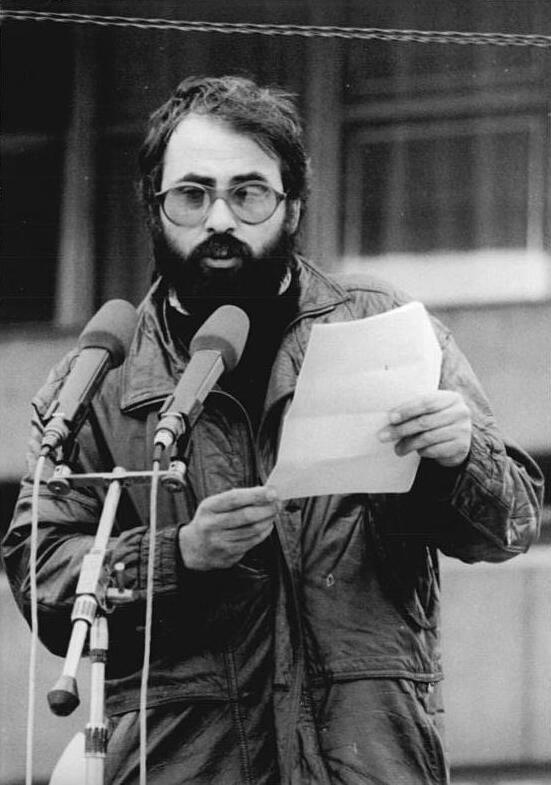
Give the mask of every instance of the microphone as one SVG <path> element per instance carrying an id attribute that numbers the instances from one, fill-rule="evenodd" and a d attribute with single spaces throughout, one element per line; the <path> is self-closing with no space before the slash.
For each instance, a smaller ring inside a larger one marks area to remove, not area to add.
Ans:
<path id="1" fill-rule="evenodd" d="M 137 324 L 138 317 L 135 307 L 126 301 L 114 299 L 104 304 L 83 329 L 78 341 L 79 353 L 56 398 L 45 415 L 49 421 L 45 429 L 41 445 L 40 454 L 47 457 L 71 436 L 75 436 L 84 422 L 91 401 L 108 371 L 122 364 L 124 360 Z"/>
<path id="2" fill-rule="evenodd" d="M 202 403 L 224 371 L 231 371 L 236 367 L 240 359 L 248 336 L 249 326 L 249 319 L 244 311 L 234 305 L 224 305 L 217 309 L 204 323 L 195 334 L 190 344 L 190 352 L 191 358 L 174 392 L 166 401 L 159 414 L 160 420 L 155 433 L 154 442 L 154 460 L 160 460 L 161 453 L 172 445 L 185 431 L 191 429 L 202 410 Z"/>

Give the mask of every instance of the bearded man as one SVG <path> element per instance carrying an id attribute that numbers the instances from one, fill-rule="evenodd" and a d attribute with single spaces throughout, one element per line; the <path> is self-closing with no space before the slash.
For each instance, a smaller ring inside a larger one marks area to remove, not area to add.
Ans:
<path id="1" fill-rule="evenodd" d="M 187 451 L 187 483 L 183 493 L 159 496 L 159 535 L 155 545 L 154 612 L 147 700 L 147 768 L 150 785 L 330 785 L 430 785 L 449 781 L 441 723 L 438 550 L 468 562 L 505 560 L 527 549 L 537 532 L 541 505 L 541 475 L 528 456 L 502 439 L 480 386 L 446 328 L 433 322 L 444 356 L 439 390 L 392 411 L 382 439 L 393 442 L 399 455 L 418 451 L 422 460 L 412 491 L 401 495 L 363 494 L 296 499 L 282 504 L 265 482 L 275 461 L 281 428 L 314 323 L 343 322 L 381 313 L 406 302 L 388 285 L 368 277 L 350 284 L 324 275 L 295 251 L 295 239 L 307 193 L 307 161 L 296 111 L 289 96 L 238 77 L 186 79 L 152 118 L 140 158 L 144 199 L 153 240 L 157 277 L 141 308 L 139 325 L 125 364 L 109 374 L 79 435 L 81 466 L 95 472 L 117 465 L 140 471 L 150 467 L 159 408 L 178 382 L 188 362 L 190 337 L 219 305 L 233 303 L 246 311 L 252 324 L 241 362 L 207 398 Z M 138 783 L 140 670 L 143 656 L 145 576 L 150 543 L 147 488 L 134 486 L 125 491 L 111 544 L 111 563 L 122 562 L 133 601 L 111 613 L 107 692 L 110 731 L 106 781 L 111 785 Z M 38 582 L 41 638 L 53 651 L 64 655 L 70 629 L 70 611 L 82 557 L 89 550 L 103 501 L 98 490 L 75 490 L 61 500 L 44 487 L 40 499 Z M 4 554 L 15 592 L 28 616 L 28 546 L 31 477 L 25 479 Z M 37 396 L 31 469 L 35 463 L 46 413 L 69 368 L 67 359 Z"/>

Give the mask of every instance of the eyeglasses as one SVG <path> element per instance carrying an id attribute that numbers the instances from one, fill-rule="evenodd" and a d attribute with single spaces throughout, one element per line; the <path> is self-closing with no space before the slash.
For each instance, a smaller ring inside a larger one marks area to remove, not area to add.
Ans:
<path id="1" fill-rule="evenodd" d="M 228 189 L 219 189 L 192 182 L 185 182 L 155 194 L 167 219 L 178 226 L 195 227 L 205 219 L 210 208 L 217 199 L 222 198 L 236 217 L 242 222 L 253 225 L 265 222 L 273 215 L 281 202 L 286 198 L 286 194 L 277 191 L 266 183 L 255 181 L 251 181 L 238 184 Z"/>

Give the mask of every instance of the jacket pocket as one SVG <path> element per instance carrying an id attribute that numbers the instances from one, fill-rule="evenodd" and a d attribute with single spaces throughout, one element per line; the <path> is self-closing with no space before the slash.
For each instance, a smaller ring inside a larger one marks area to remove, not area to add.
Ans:
<path id="1" fill-rule="evenodd" d="M 437 556 L 433 549 L 421 542 L 415 537 L 408 537 L 403 530 L 382 530 L 374 521 L 388 519 L 393 513 L 387 509 L 378 513 L 370 508 L 367 512 L 367 520 L 376 557 L 376 568 L 381 584 L 402 616 L 418 628 L 426 630 L 434 629 L 437 625 L 440 593 Z"/>
<path id="2" fill-rule="evenodd" d="M 406 695 L 412 697 L 412 715 L 415 719 L 416 724 L 423 730 L 426 741 L 425 748 L 431 770 L 435 777 L 435 781 L 444 785 L 449 784 L 449 768 L 447 762 L 444 737 L 443 708 L 440 684 L 431 682 L 400 679 L 398 683 Z"/>
<path id="3" fill-rule="evenodd" d="M 416 683 L 405 679 L 361 679 L 313 689 L 313 704 L 320 743 L 321 755 L 333 781 L 350 785 L 394 785 L 401 782 L 410 785 L 445 785 L 449 782 L 446 761 L 441 740 L 435 726 L 416 692 Z"/>

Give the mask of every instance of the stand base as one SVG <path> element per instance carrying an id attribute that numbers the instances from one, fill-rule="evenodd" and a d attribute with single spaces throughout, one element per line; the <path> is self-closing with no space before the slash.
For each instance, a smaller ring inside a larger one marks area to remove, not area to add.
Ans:
<path id="1" fill-rule="evenodd" d="M 48 785 L 86 785 L 85 738 L 83 732 L 78 732 L 71 740 L 64 750 L 53 771 Z"/>

